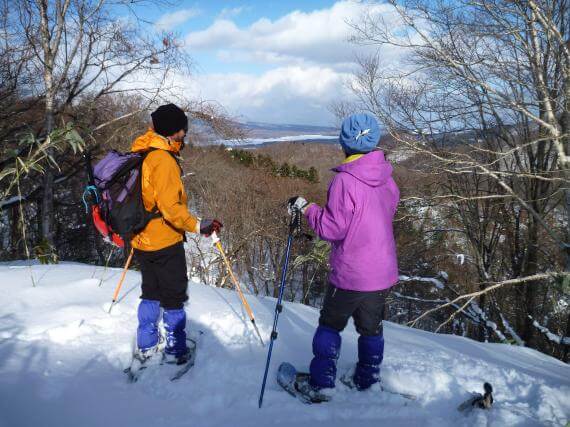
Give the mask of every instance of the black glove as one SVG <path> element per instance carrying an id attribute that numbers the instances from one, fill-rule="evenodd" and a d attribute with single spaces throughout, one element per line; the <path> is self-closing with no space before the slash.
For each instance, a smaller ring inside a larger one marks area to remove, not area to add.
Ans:
<path id="1" fill-rule="evenodd" d="M 208 237 L 213 233 L 219 234 L 220 231 L 223 226 L 223 225 L 219 220 L 215 219 L 205 219 L 200 221 L 200 234 L 205 236 Z"/>
<path id="2" fill-rule="evenodd" d="M 290 198 L 287 205 L 288 209 L 288 212 L 291 216 L 297 210 L 302 212 L 302 214 L 304 210 L 309 204 L 306 199 L 300 196 L 296 196 Z"/>

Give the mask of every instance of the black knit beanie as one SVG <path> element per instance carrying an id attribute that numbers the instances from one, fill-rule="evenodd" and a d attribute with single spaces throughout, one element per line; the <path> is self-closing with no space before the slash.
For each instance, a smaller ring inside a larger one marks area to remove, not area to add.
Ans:
<path id="1" fill-rule="evenodd" d="M 172 135 L 183 129 L 186 131 L 188 130 L 188 119 L 183 110 L 173 104 L 167 104 L 159 107 L 151 114 L 151 116 L 155 132 L 165 137 L 171 136 Z"/>

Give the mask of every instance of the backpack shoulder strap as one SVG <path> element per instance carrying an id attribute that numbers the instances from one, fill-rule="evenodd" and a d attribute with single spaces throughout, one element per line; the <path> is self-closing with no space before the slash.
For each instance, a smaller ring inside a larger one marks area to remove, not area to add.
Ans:
<path id="1" fill-rule="evenodd" d="M 171 155 L 171 156 L 176 162 L 180 170 L 180 174 L 182 175 L 182 169 L 179 158 L 173 153 L 171 151 L 165 150 L 161 150 L 160 148 L 152 147 L 150 149 L 146 150 L 143 154 L 141 165 L 142 167 L 142 163 L 151 152 L 159 150 L 164 151 Z M 150 213 L 149 211 L 150 219 L 152 219 L 162 217 L 162 215 L 159 210 L 157 205 L 156 204 Z M 142 178 L 142 172 L 141 174 L 141 180 Z"/>
<path id="2" fill-rule="evenodd" d="M 145 211 L 148 216 L 148 220 L 149 220 L 162 217 L 162 215 L 159 210 L 157 205 L 156 204 L 150 212 L 145 210 Z M 154 151 L 159 150 L 158 148 L 152 147 L 142 153 L 142 160 L 140 164 L 141 169 L 140 173 L 140 177 L 141 181 L 142 181 L 142 165 L 144 161 L 149 154 Z M 141 196 L 142 198 L 142 194 L 141 192 Z M 142 186 L 142 182 L 141 183 Z"/>
<path id="3" fill-rule="evenodd" d="M 179 157 L 177 156 L 172 152 L 168 150 L 164 150 L 159 148 L 153 147 L 150 148 L 143 153 L 143 161 L 151 152 L 159 150 L 166 152 L 175 160 L 180 170 L 181 176 L 183 172 Z"/>

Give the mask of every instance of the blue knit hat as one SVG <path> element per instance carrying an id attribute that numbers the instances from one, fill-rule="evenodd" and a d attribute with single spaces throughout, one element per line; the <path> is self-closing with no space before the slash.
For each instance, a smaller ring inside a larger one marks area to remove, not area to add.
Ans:
<path id="1" fill-rule="evenodd" d="M 377 121 L 373 116 L 363 113 L 358 114 L 354 114 L 348 117 L 342 122 L 339 142 L 347 155 L 360 154 L 364 154 L 370 152 L 376 147 L 380 137 L 380 130 Z"/>

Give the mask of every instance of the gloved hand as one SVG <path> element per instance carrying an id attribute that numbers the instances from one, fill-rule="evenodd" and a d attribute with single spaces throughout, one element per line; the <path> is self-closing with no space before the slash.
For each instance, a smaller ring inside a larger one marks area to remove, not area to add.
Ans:
<path id="1" fill-rule="evenodd" d="M 223 226 L 223 225 L 219 220 L 215 219 L 204 219 L 200 221 L 200 227 L 199 231 L 201 235 L 208 237 L 213 233 L 219 234 L 220 231 Z"/>
<path id="2" fill-rule="evenodd" d="M 287 207 L 288 207 L 288 213 L 292 216 L 294 212 L 298 210 L 302 212 L 303 214 L 306 208 L 307 208 L 309 204 L 306 199 L 305 199 L 301 196 L 296 196 L 289 199 Z"/>

